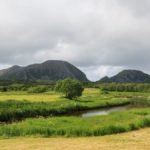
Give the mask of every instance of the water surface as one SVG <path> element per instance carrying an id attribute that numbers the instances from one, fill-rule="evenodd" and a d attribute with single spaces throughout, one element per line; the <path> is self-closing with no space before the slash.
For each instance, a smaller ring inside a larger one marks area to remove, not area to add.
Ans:
<path id="1" fill-rule="evenodd" d="M 131 105 L 127 105 L 123 106 L 118 106 L 111 108 L 102 108 L 94 110 L 92 110 L 82 111 L 75 114 L 77 116 L 83 117 L 83 118 L 87 117 L 91 117 L 98 116 L 107 115 L 113 112 L 117 112 L 130 109 L 131 107 Z"/>

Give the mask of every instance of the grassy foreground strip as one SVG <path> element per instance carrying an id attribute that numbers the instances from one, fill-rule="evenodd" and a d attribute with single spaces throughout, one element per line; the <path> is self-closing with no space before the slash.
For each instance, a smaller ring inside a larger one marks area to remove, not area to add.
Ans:
<path id="1" fill-rule="evenodd" d="M 105 136 L 101 137 L 96 137 L 76 138 L 34 138 L 30 137 L 26 138 L 21 137 L 10 139 L 1 139 L 0 142 L 0 150 L 49 150 L 149 150 L 150 148 L 150 129 L 148 128 L 146 129 L 142 129 L 138 131 L 134 131 L 132 132 L 114 135 Z"/>
<path id="2" fill-rule="evenodd" d="M 126 132 L 150 126 L 150 110 L 149 108 L 145 109 L 134 109 L 129 111 L 125 111 L 112 113 L 106 116 L 101 116 L 88 118 L 72 117 L 55 117 L 44 119 L 45 118 L 33 119 L 28 119 L 24 121 L 16 123 L 5 125 L 7 124 L 1 124 L 0 127 L 0 136 L 6 137 L 23 136 L 42 136 L 46 137 L 55 136 L 68 136 L 66 137 L 75 136 L 99 136 L 112 134 Z"/>
<path id="3" fill-rule="evenodd" d="M 101 98 L 98 100 L 97 101 L 98 97 L 97 99 L 82 99 L 77 101 L 65 100 L 62 99 L 61 101 L 49 102 L 35 102 L 23 101 L 13 100 L 1 101 L 0 104 L 0 122 L 10 122 L 27 118 L 43 116 L 42 117 L 54 116 L 68 114 L 82 110 L 87 110 L 97 108 L 110 107 L 115 106 L 119 106 L 129 104 L 129 100 L 125 99 L 121 100 L 122 99 L 113 98 L 111 99 Z"/>

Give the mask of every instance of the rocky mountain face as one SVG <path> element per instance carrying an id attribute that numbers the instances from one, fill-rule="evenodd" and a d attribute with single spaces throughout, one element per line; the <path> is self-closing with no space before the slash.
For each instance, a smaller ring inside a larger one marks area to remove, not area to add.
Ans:
<path id="1" fill-rule="evenodd" d="M 109 78 L 110 77 L 105 77 L 98 81 L 98 82 L 103 83 L 150 83 L 150 75 L 147 74 L 141 71 L 135 70 L 125 70 L 121 72 L 114 76 Z"/>
<path id="2" fill-rule="evenodd" d="M 35 64 L 24 67 L 18 66 L 14 66 L 10 68 L 6 69 L 0 70 L 0 80 L 19 80 L 30 81 L 43 80 L 54 81 L 62 79 L 69 77 L 75 79 L 85 82 L 89 81 L 88 80 L 85 74 L 77 68 L 71 64 L 65 61 L 51 60 L 49 60 L 45 62 L 40 64 Z"/>

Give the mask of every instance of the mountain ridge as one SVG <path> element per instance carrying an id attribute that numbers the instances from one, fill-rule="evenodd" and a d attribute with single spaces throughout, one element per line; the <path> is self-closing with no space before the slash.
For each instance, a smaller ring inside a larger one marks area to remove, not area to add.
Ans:
<path id="1" fill-rule="evenodd" d="M 37 64 L 33 64 L 26 66 L 21 66 L 15 65 L 11 67 L 6 69 L 0 70 L 0 80 L 23 80 L 27 81 L 44 80 L 54 81 L 63 79 L 68 77 L 76 79 L 84 82 L 88 82 L 88 80 L 86 76 L 83 72 L 73 65 L 67 62 L 68 61 L 56 60 L 48 60 L 44 62 Z"/>
<path id="2" fill-rule="evenodd" d="M 33 81 L 42 80 L 51 81 L 55 81 L 63 79 L 69 77 L 84 82 L 90 82 L 87 78 L 85 74 L 79 69 L 73 65 L 66 61 L 58 60 L 48 60 L 42 63 L 31 64 L 27 66 L 21 66 L 15 65 L 9 68 L 0 70 L 0 80 L 14 80 Z M 129 70 L 124 70 L 120 72 L 114 76 L 110 77 L 106 76 L 100 79 L 97 83 L 150 83 L 150 75 L 138 70 L 137 70 L 127 69 Z"/>
<path id="3" fill-rule="evenodd" d="M 106 76 L 98 81 L 96 82 L 103 83 L 150 83 L 150 75 L 138 70 L 134 70 L 128 69 L 129 70 L 124 70 L 120 72 L 114 76 L 112 77 L 108 77 Z"/>

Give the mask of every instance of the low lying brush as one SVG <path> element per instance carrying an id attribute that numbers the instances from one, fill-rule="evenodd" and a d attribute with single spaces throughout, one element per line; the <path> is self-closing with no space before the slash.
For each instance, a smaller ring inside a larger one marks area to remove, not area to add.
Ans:
<path id="1" fill-rule="evenodd" d="M 89 100 L 74 101 L 64 100 L 52 102 L 38 102 L 20 101 L 13 100 L 1 101 L 0 104 L 0 122 L 10 122 L 20 120 L 27 118 L 43 116 L 42 117 L 54 116 L 59 115 L 69 114 L 82 110 L 86 110 L 98 108 L 108 107 L 125 105 L 130 103 L 129 100 L 111 99 L 112 100 L 103 99 L 102 100 L 88 101 Z"/>
<path id="2" fill-rule="evenodd" d="M 149 108 L 147 109 L 138 109 L 116 113 L 112 113 L 107 116 L 103 116 L 87 118 L 73 117 L 55 117 L 44 119 L 45 118 L 33 119 L 28 119 L 24 121 L 7 125 L 0 125 L 0 136 L 10 137 L 17 136 L 42 136 L 46 137 L 53 136 L 99 136 L 117 133 L 128 132 L 126 131 L 136 130 L 145 127 L 149 127 L 150 125 L 150 110 Z"/>

